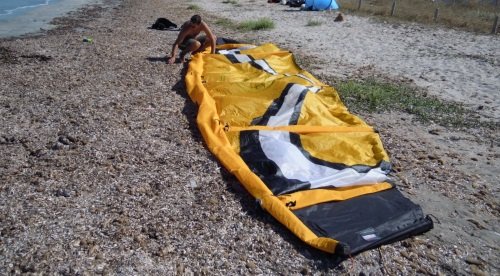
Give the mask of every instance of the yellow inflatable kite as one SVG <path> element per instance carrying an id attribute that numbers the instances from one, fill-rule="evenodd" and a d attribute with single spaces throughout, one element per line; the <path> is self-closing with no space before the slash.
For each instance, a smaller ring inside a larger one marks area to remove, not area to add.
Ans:
<path id="1" fill-rule="evenodd" d="M 186 77 L 187 91 L 192 100 L 199 105 L 197 123 L 209 149 L 231 173 L 235 175 L 252 196 L 256 198 L 263 208 L 306 243 L 318 249 L 343 256 L 350 255 L 432 229 L 432 220 L 422 214 L 421 208 L 407 199 L 387 181 L 387 175 L 390 171 L 390 163 L 379 136 L 371 127 L 348 111 L 333 88 L 324 84 L 307 72 L 299 68 L 290 52 L 281 50 L 272 44 L 257 46 L 243 44 L 219 45 L 216 54 L 203 53 L 195 55 L 190 62 Z"/>

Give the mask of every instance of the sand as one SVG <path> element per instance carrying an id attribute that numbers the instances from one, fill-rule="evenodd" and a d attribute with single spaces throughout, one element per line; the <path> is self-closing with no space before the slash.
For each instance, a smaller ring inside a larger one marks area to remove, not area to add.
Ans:
<path id="1" fill-rule="evenodd" d="M 217 0 L 189 2 L 151 0 L 147 1 L 124 0 L 119 2 L 105 1 L 105 7 L 95 6 L 55 21 L 60 27 L 34 36 L 0 41 L 0 161 L 0 274 L 122 274 L 126 275 L 241 274 L 331 275 L 458 274 L 499 275 L 499 174 L 500 142 L 497 128 L 452 129 L 434 124 L 421 124 L 405 113 L 357 114 L 379 130 L 394 167 L 391 177 L 400 190 L 435 218 L 436 228 L 425 234 L 363 253 L 339 264 L 330 256 L 309 248 L 258 207 L 253 199 L 205 148 L 195 123 L 196 107 L 187 97 L 183 81 L 184 64 L 166 65 L 165 58 L 178 32 L 147 29 L 157 17 L 166 17 L 179 24 L 195 13 L 187 7 L 195 3 L 201 8 L 199 12 L 219 36 L 260 43 L 271 42 L 292 51 L 309 64 L 299 64 L 324 80 L 358 78 L 374 76 L 397 82 L 408 82 L 431 94 L 461 102 L 487 120 L 498 120 L 499 63 L 498 37 L 410 24 L 390 24 L 346 14 L 346 22 L 332 23 L 335 12 L 300 12 L 282 5 L 239 0 L 240 5 L 225 4 Z M 240 33 L 213 24 L 220 17 L 242 20 L 264 16 L 271 18 L 278 24 L 274 30 Z M 305 27 L 310 17 L 324 22 L 321 26 Z M 83 37 L 93 37 L 93 43 L 84 42 Z"/>

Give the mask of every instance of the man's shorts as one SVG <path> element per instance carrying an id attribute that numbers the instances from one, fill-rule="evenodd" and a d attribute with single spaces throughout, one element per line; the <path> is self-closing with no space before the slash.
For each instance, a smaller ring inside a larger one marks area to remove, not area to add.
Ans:
<path id="1" fill-rule="evenodd" d="M 188 48 L 188 46 L 197 41 L 201 43 L 202 46 L 205 43 L 206 39 L 206 37 L 204 36 L 202 36 L 198 38 L 188 38 L 183 41 L 179 46 L 180 49 L 183 50 L 187 48 Z"/>

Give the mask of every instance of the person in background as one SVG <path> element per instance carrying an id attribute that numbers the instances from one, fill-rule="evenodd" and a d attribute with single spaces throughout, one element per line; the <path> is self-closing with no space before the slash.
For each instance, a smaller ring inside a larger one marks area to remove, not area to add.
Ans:
<path id="1" fill-rule="evenodd" d="M 204 50 L 210 45 L 212 54 L 215 54 L 216 37 L 205 22 L 203 22 L 200 15 L 193 15 L 190 20 L 185 22 L 181 27 L 181 29 L 175 42 L 172 47 L 172 50 L 170 56 L 167 61 L 170 65 L 175 62 L 178 48 L 182 50 L 180 54 L 180 62 L 185 62 L 185 57 L 188 53 L 195 54 Z M 197 37 L 201 32 L 205 32 L 205 36 Z"/>

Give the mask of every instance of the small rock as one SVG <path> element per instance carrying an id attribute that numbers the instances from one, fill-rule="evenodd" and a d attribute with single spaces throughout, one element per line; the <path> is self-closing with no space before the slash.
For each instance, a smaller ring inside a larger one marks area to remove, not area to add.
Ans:
<path id="1" fill-rule="evenodd" d="M 255 270 L 256 268 L 256 266 L 254 262 L 250 260 L 248 260 L 246 264 L 246 267 L 251 270 Z"/>
<path id="2" fill-rule="evenodd" d="M 167 254 L 168 253 L 166 248 L 159 247 L 161 248 L 158 248 L 156 252 L 155 251 L 154 255 L 160 257 L 165 257 Z"/>
<path id="3" fill-rule="evenodd" d="M 68 140 L 72 143 L 76 143 L 78 140 L 74 137 L 70 135 L 68 135 L 66 136 L 67 140 Z"/>
<path id="4" fill-rule="evenodd" d="M 478 221 L 474 219 L 471 218 L 466 220 L 470 222 L 473 224 L 479 229 L 484 230 L 482 229 L 486 229 L 486 228 L 483 224 Z"/>
<path id="5" fill-rule="evenodd" d="M 72 246 L 75 247 L 79 247 L 81 243 L 80 240 L 76 240 L 72 242 Z"/>
<path id="6" fill-rule="evenodd" d="M 218 199 L 215 197 L 211 197 L 208 201 L 209 204 L 213 205 L 217 205 L 218 203 Z"/>
<path id="7" fill-rule="evenodd" d="M 59 142 L 65 145 L 70 145 L 71 143 L 67 137 L 63 136 L 59 136 L 58 141 Z"/>
<path id="8" fill-rule="evenodd" d="M 412 260 L 409 254 L 404 251 L 401 251 L 400 254 L 402 256 L 409 260 Z"/>
<path id="9" fill-rule="evenodd" d="M 431 275 L 433 274 L 429 272 L 426 268 L 422 267 L 421 267 L 416 270 L 418 271 L 416 272 L 421 273 L 425 275 Z"/>
<path id="10" fill-rule="evenodd" d="M 62 189 L 58 189 L 57 191 L 56 189 L 55 196 L 59 197 L 61 196 L 66 197 L 70 197 L 70 195 L 67 191 Z"/>
<path id="11" fill-rule="evenodd" d="M 344 17 L 342 13 L 339 13 L 335 19 L 334 18 L 334 22 L 340 22 L 344 21 Z"/>
<path id="12" fill-rule="evenodd" d="M 436 275 L 439 276 L 445 276 L 447 275 L 442 272 L 438 270 Z"/>
<path id="13" fill-rule="evenodd" d="M 435 129 L 431 130 L 429 130 L 429 133 L 433 135 L 439 135 L 439 130 Z"/>
<path id="14" fill-rule="evenodd" d="M 195 179 L 191 178 L 189 181 L 188 186 L 189 187 L 194 189 L 198 187 L 198 185 Z"/>
<path id="15" fill-rule="evenodd" d="M 472 275 L 477 276 L 484 276 L 488 275 L 488 273 L 482 270 L 476 266 L 472 266 L 471 269 Z"/>
<path id="16" fill-rule="evenodd" d="M 438 257 L 434 254 L 433 253 L 429 253 L 428 255 L 427 253 L 428 258 L 435 262 L 436 262 L 438 261 Z"/>
<path id="17" fill-rule="evenodd" d="M 411 244 L 407 241 L 402 241 L 401 244 L 403 247 L 410 248 L 411 246 Z"/>
<path id="18" fill-rule="evenodd" d="M 100 263 L 102 264 L 98 264 L 96 267 L 96 272 L 98 273 L 102 273 L 104 271 L 105 265 L 104 263 Z"/>
<path id="19" fill-rule="evenodd" d="M 184 275 L 185 269 L 184 264 L 180 263 L 178 263 L 176 269 L 177 275 Z"/>
<path id="20" fill-rule="evenodd" d="M 474 257 L 470 256 L 468 256 L 465 260 L 466 263 L 475 265 L 482 266 L 483 264 L 484 263 L 480 260 Z"/>
<path id="21" fill-rule="evenodd" d="M 42 156 L 44 153 L 42 149 L 38 149 L 30 152 L 30 156 L 34 156 L 38 158 Z"/>
<path id="22" fill-rule="evenodd" d="M 438 157 L 434 155 L 428 155 L 428 159 L 433 160 L 439 159 L 438 158 Z"/>
<path id="23" fill-rule="evenodd" d="M 57 142 L 53 144 L 51 148 L 53 150 L 59 150 L 64 148 L 64 144 L 60 143 L 61 142 Z"/>
<path id="24" fill-rule="evenodd" d="M 310 275 L 311 273 L 307 267 L 303 267 L 300 272 L 302 275 Z"/>

